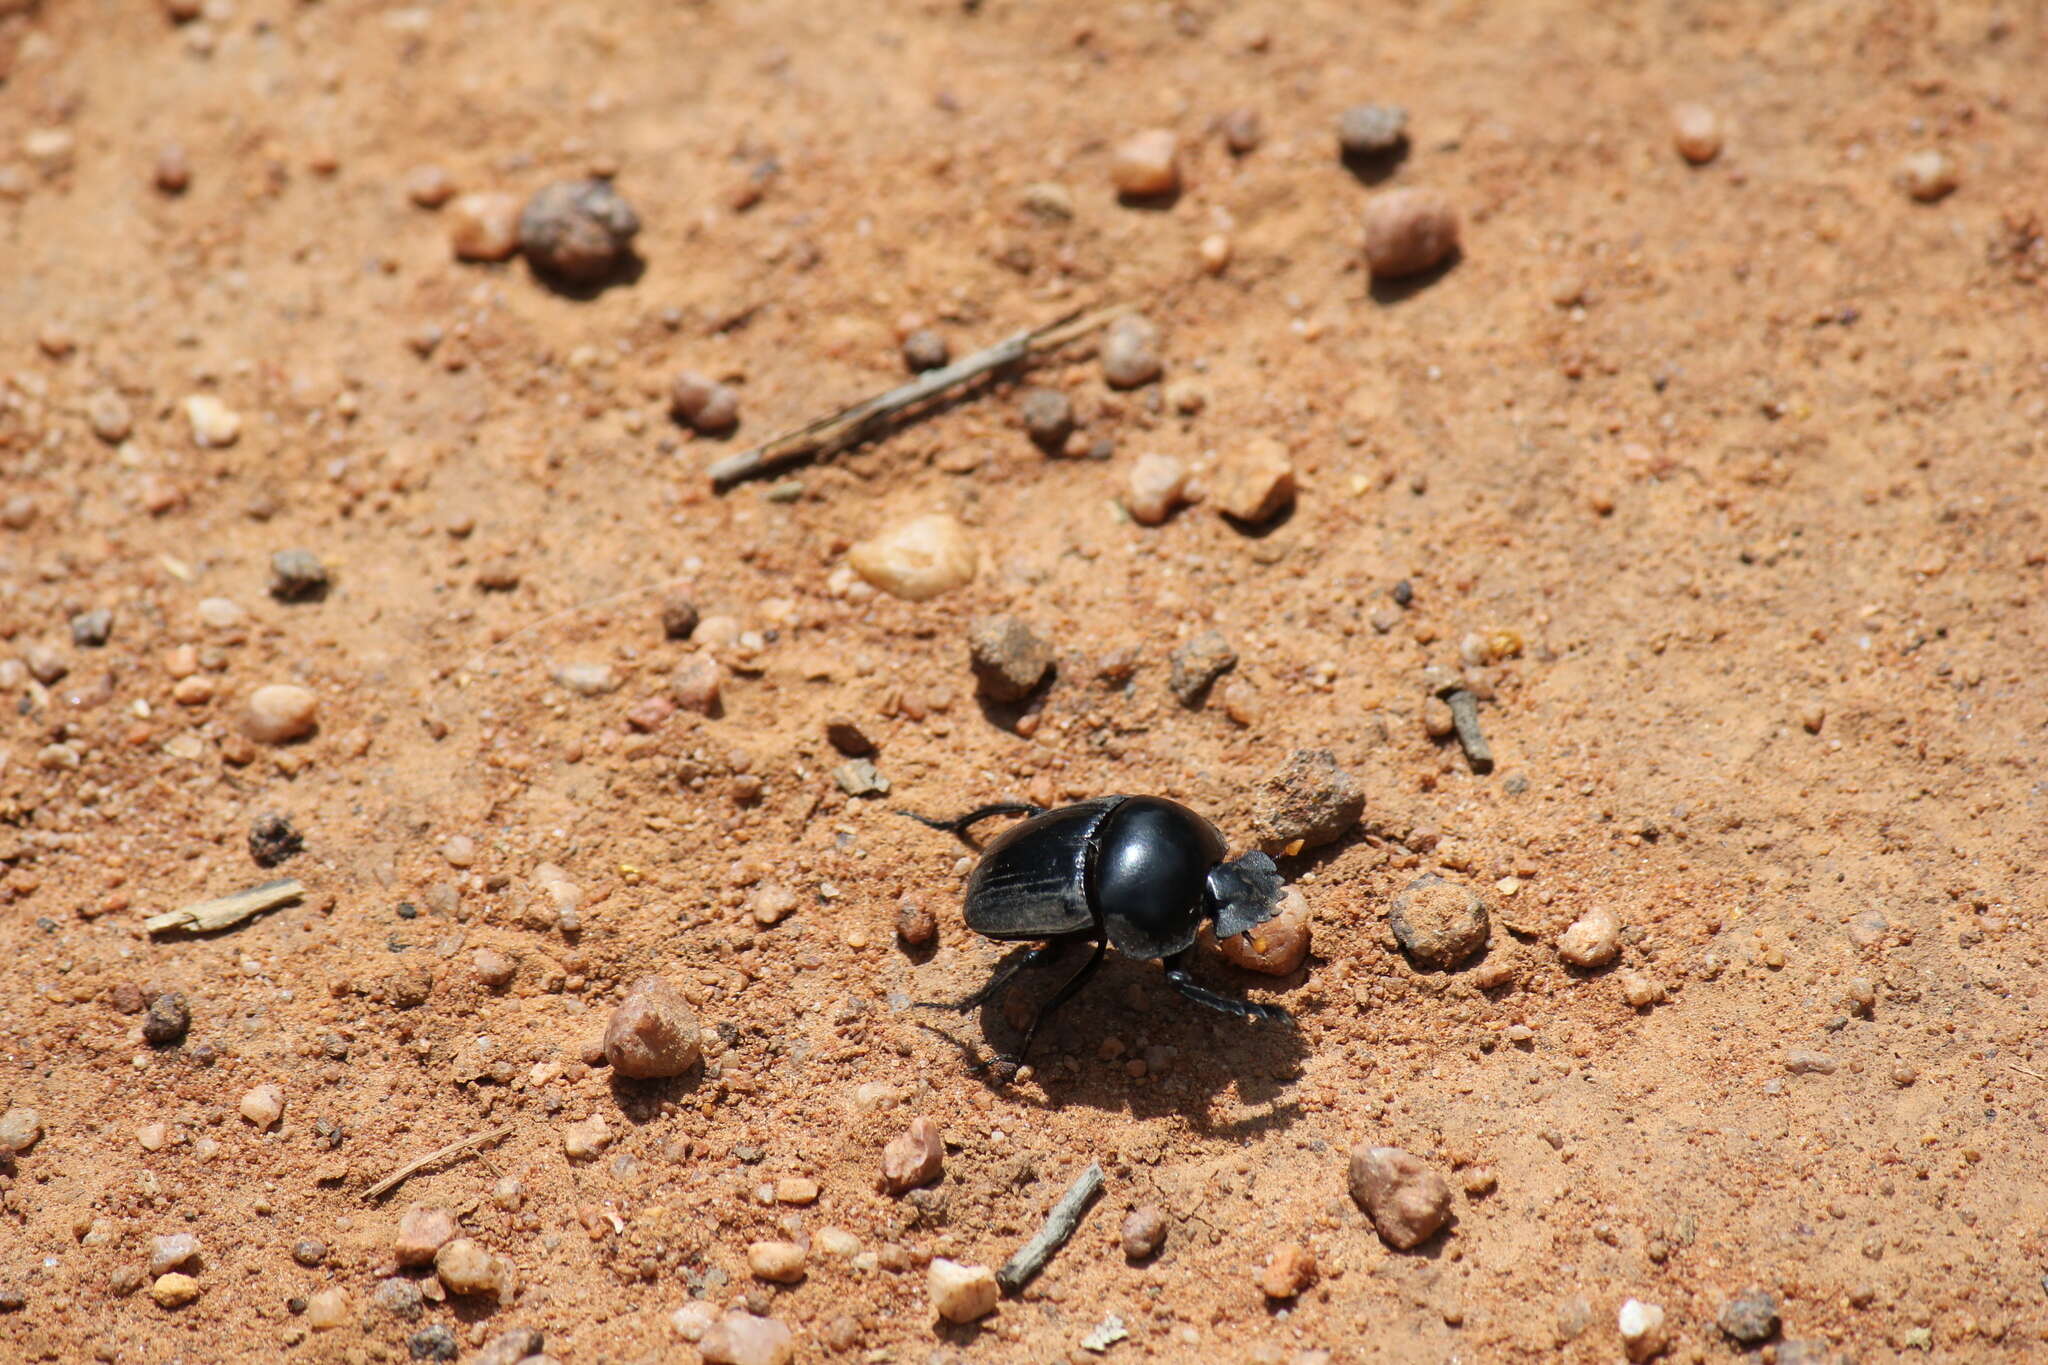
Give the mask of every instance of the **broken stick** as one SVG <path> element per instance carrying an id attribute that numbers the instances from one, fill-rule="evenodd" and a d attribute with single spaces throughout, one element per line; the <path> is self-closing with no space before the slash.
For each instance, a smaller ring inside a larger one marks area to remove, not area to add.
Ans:
<path id="1" fill-rule="evenodd" d="M 851 447 L 870 436 L 893 417 L 958 385 L 1037 354 L 1051 350 L 1098 329 L 1127 310 L 1119 305 L 1093 311 L 1072 313 L 1042 327 L 1021 332 L 948 365 L 927 372 L 908 383 L 858 403 L 743 452 L 715 462 L 708 472 L 714 488 L 722 491 L 739 482 L 765 474 L 806 457 L 823 457 Z"/>
<path id="2" fill-rule="evenodd" d="M 306 889 L 297 879 L 280 879 L 229 896 L 192 904 L 147 918 L 144 922 L 146 930 L 153 934 L 177 928 L 188 928 L 194 932 L 209 932 L 229 927 L 301 897 Z"/>
<path id="3" fill-rule="evenodd" d="M 446 1158 L 464 1154 L 503 1139 L 514 1131 L 510 1125 L 476 1134 L 449 1144 L 406 1163 L 390 1175 L 364 1191 L 363 1198 L 368 1201 L 375 1201 L 426 1167 Z"/>
<path id="4" fill-rule="evenodd" d="M 1099 1164 L 1092 1163 L 1066 1191 L 1050 1212 L 1039 1232 L 996 1273 L 998 1283 L 1006 1293 L 1014 1295 L 1038 1275 L 1052 1255 L 1072 1237 L 1091 1202 L 1100 1191 L 1104 1177 Z"/>

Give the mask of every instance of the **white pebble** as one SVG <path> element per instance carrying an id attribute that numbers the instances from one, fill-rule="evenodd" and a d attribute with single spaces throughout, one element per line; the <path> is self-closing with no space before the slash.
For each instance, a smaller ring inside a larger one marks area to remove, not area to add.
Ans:
<path id="1" fill-rule="evenodd" d="M 986 1267 L 961 1264 L 944 1258 L 935 1258 L 930 1262 L 927 1288 L 934 1310 L 947 1321 L 957 1324 L 973 1322 L 994 1311 L 999 1298 L 999 1288 L 993 1272 Z"/>
<path id="2" fill-rule="evenodd" d="M 264 1084 L 253 1088 L 244 1094 L 239 1103 L 239 1111 L 244 1118 L 261 1129 L 267 1129 L 273 1126 L 280 1120 L 284 1107 L 284 1098 L 281 1089 L 276 1084 Z"/>
<path id="3" fill-rule="evenodd" d="M 1620 953 L 1619 922 L 1611 911 L 1601 908 L 1586 912 L 1558 938 L 1556 949 L 1558 956 L 1572 966 L 1589 969 L 1606 965 L 1614 961 Z"/>
<path id="4" fill-rule="evenodd" d="M 1920 202 L 1931 202 L 1941 199 L 1957 188 L 1960 178 L 1954 161 L 1945 151 L 1929 148 L 1910 154 L 1901 162 L 1901 181 L 1911 197 Z"/>
<path id="5" fill-rule="evenodd" d="M 200 1241 L 189 1232 L 153 1237 L 148 1262 L 149 1274 L 154 1277 L 187 1267 L 201 1255 Z"/>
<path id="6" fill-rule="evenodd" d="M 1159 453 L 1148 453 L 1135 460 L 1129 473 L 1124 505 L 1134 520 L 1146 525 L 1157 525 L 1164 522 L 1184 499 L 1189 472 L 1185 463 L 1177 457 Z"/>
<path id="7" fill-rule="evenodd" d="M 222 448 L 233 444 L 239 436 L 242 420 L 239 414 L 228 407 L 217 397 L 201 394 L 184 399 L 184 408 L 190 424 L 194 443 L 203 448 Z"/>
<path id="8" fill-rule="evenodd" d="M 1663 1350 L 1668 1340 L 1665 1325 L 1665 1314 L 1660 1305 L 1648 1304 L 1631 1297 L 1622 1304 L 1617 1316 L 1617 1324 L 1625 1352 L 1631 1361 L 1646 1361 Z"/>
<path id="9" fill-rule="evenodd" d="M 209 597 L 201 600 L 197 605 L 197 613 L 203 624 L 216 629 L 226 629 L 242 624 L 246 619 L 246 613 L 240 605 L 231 599 L 220 597 Z"/>
<path id="10" fill-rule="evenodd" d="M 278 744 L 306 735 L 316 726 L 318 696 L 307 688 L 291 684 L 271 684 L 256 689 L 247 699 L 242 719 L 242 728 L 249 738 L 261 743 Z"/>
<path id="11" fill-rule="evenodd" d="M 582 696 L 599 696 L 614 691 L 620 684 L 610 664 L 601 662 L 572 662 L 555 666 L 551 675 L 555 682 L 567 690 Z"/>
<path id="12" fill-rule="evenodd" d="M 868 584 L 897 597 L 913 601 L 924 601 L 965 585 L 974 579 L 979 564 L 974 542 L 965 527 L 948 514 L 934 513 L 903 521 L 850 548 L 847 561 Z"/>
<path id="13" fill-rule="evenodd" d="M 1136 197 L 1152 197 L 1173 193 L 1181 186 L 1178 159 L 1179 143 L 1176 133 L 1166 129 L 1150 129 L 1132 135 L 1117 146 L 1112 156 L 1111 179 L 1120 194 Z"/>

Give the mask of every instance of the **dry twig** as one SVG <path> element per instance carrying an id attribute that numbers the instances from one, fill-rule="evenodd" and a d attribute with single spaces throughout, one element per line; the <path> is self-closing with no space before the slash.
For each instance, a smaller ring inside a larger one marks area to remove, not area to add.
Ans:
<path id="1" fill-rule="evenodd" d="M 1100 328 L 1126 309 L 1120 306 L 1070 314 L 1045 326 L 1019 333 L 943 367 L 926 372 L 910 382 L 853 405 L 755 447 L 714 463 L 708 472 L 715 488 L 722 490 L 806 457 L 824 457 L 848 448 L 874 434 L 893 417 L 960 384 L 1057 347 Z"/>
<path id="2" fill-rule="evenodd" d="M 388 1176 L 364 1191 L 363 1199 L 374 1202 L 426 1167 L 446 1158 L 467 1153 L 503 1139 L 513 1133 L 513 1126 L 506 1126 L 478 1133 L 449 1144 L 408 1162 Z"/>
<path id="3" fill-rule="evenodd" d="M 152 934 L 178 928 L 188 928 L 194 932 L 209 932 L 229 927 L 297 899 L 305 893 L 304 885 L 296 879 L 280 879 L 229 896 L 196 903 L 150 917 L 144 921 L 145 928 Z"/>
<path id="4" fill-rule="evenodd" d="M 1050 1212 L 1039 1232 L 998 1271 L 996 1278 L 1005 1292 L 1014 1295 L 1038 1275 L 1050 1257 L 1072 1237 L 1091 1202 L 1101 1189 L 1104 1177 L 1099 1164 L 1092 1163 L 1066 1191 Z"/>

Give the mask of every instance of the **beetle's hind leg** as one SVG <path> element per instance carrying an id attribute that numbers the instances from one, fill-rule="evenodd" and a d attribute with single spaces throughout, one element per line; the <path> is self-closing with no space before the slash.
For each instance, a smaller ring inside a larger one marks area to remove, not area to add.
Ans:
<path id="1" fill-rule="evenodd" d="M 1045 808 L 1031 803 L 1021 802 L 999 802 L 980 807 L 950 819 L 936 818 L 901 809 L 895 812 L 933 829 L 954 834 L 964 840 L 970 828 L 983 819 L 998 815 L 1015 815 L 1034 816 L 1044 813 Z"/>
<path id="2" fill-rule="evenodd" d="M 965 1013 L 977 1008 L 1000 993 L 1023 971 L 1029 968 L 1046 965 L 1056 960 L 1065 946 L 1064 941 L 1053 941 L 1036 946 L 999 967 L 982 987 L 970 995 L 958 1001 L 914 1001 L 916 1008 L 939 1009 Z"/>
<path id="3" fill-rule="evenodd" d="M 1284 1008 L 1255 1002 L 1213 991 L 1196 984 L 1182 961 L 1175 959 L 1168 961 L 1165 978 L 1183 997 L 1217 1011 L 1257 1022 L 1291 1023 L 1294 1017 Z"/>

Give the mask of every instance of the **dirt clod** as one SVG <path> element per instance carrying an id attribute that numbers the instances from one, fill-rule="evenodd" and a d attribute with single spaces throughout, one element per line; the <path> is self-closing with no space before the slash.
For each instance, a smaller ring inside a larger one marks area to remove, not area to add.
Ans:
<path id="1" fill-rule="evenodd" d="M 1348 1178 L 1351 1196 L 1372 1219 L 1376 1230 L 1389 1245 L 1401 1250 L 1413 1249 L 1442 1229 L 1451 1217 L 1451 1191 L 1441 1174 L 1417 1157 L 1396 1147 L 1360 1147 L 1351 1152 Z"/>
<path id="2" fill-rule="evenodd" d="M 1388 914 L 1389 925 L 1404 951 L 1427 965 L 1445 969 L 1453 968 L 1486 946 L 1489 933 L 1488 908 L 1476 892 L 1430 873 L 1413 880 L 1391 903 Z"/>
<path id="3" fill-rule="evenodd" d="M 1006 703 L 1020 701 L 1038 687 L 1053 665 L 1051 646 L 1018 616 L 1006 615 L 978 618 L 969 628 L 969 660 L 979 693 L 993 702 Z"/>
<path id="4" fill-rule="evenodd" d="M 554 182 L 535 192 L 521 210 L 518 221 L 518 247 L 537 270 L 571 283 L 586 284 L 603 280 L 620 269 L 631 255 L 631 243 L 640 230 L 640 220 L 631 206 L 607 180 L 591 179 Z"/>
<path id="5" fill-rule="evenodd" d="M 1319 1269 L 1313 1253 L 1298 1244 L 1284 1244 L 1271 1253 L 1259 1279 L 1260 1288 L 1266 1297 L 1273 1300 L 1293 1299 L 1314 1285 L 1319 1278 Z"/>
<path id="6" fill-rule="evenodd" d="M 158 994 L 150 1001 L 142 1029 L 145 1040 L 154 1047 L 169 1047 L 183 1041 L 190 1027 L 191 1019 L 189 1004 L 181 992 L 165 991 Z"/>
<path id="7" fill-rule="evenodd" d="M 1075 423 L 1072 402 L 1063 391 L 1036 386 L 1025 391 L 1018 403 L 1019 418 L 1031 440 L 1047 453 L 1058 453 L 1074 429 Z"/>
<path id="8" fill-rule="evenodd" d="M 1256 785 L 1253 836 L 1259 847 L 1272 855 L 1289 854 L 1329 844 L 1349 833 L 1363 814 L 1366 797 L 1358 781 L 1339 767 L 1332 750 L 1294 750 L 1280 766 Z"/>
<path id="9" fill-rule="evenodd" d="M 248 836 L 248 846 L 252 859 L 259 867 L 272 868 L 301 853 L 305 847 L 303 837 L 288 816 L 273 811 L 258 816 L 251 824 Z"/>
<path id="10" fill-rule="evenodd" d="M 1769 1291 L 1761 1288 L 1751 1288 L 1733 1296 L 1722 1304 L 1716 1315 L 1716 1324 L 1723 1333 L 1742 1346 L 1758 1346 L 1776 1335 L 1779 1327 L 1779 1305 L 1777 1297 Z"/>
<path id="11" fill-rule="evenodd" d="M 697 1063 L 701 1055 L 698 1020 L 685 999 L 664 977 L 652 976 L 636 981 L 612 1015 L 605 1031 L 604 1054 L 615 1072 L 630 1078 L 657 1078 L 681 1075 Z"/>
<path id="12" fill-rule="evenodd" d="M 1169 1229 L 1167 1217 L 1163 1210 L 1155 1204 L 1145 1204 L 1131 1211 L 1123 1221 L 1120 1231 L 1120 1244 L 1126 1258 L 1133 1262 L 1142 1261 L 1157 1254 L 1165 1244 Z"/>

